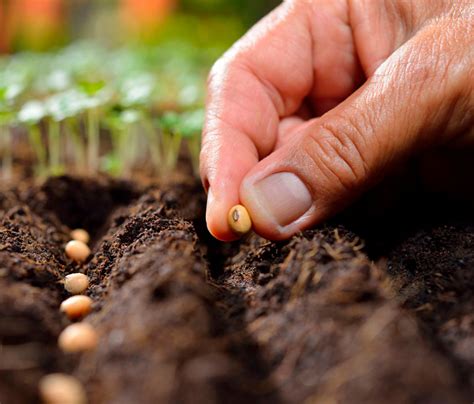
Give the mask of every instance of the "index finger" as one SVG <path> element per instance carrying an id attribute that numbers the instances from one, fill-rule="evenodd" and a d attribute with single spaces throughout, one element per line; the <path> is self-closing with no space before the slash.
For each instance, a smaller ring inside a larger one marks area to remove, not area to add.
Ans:
<path id="1" fill-rule="evenodd" d="M 252 167 L 273 150 L 277 139 L 278 127 L 281 117 L 292 115 L 299 107 L 303 99 L 311 90 L 313 83 L 312 54 L 312 40 L 309 25 L 308 9 L 305 2 L 289 2 L 282 5 L 260 22 L 216 63 L 211 72 L 208 85 L 207 115 L 204 129 L 201 156 L 201 175 L 204 185 L 208 191 L 208 201 L 206 217 L 209 230 L 217 238 L 227 241 L 236 238 L 228 226 L 226 219 L 229 209 L 234 205 L 239 203 L 239 189 L 241 181 Z"/>

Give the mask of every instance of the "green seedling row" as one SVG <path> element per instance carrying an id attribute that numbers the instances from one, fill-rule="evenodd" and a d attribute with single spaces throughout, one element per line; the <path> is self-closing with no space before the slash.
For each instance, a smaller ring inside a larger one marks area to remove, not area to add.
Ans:
<path id="1" fill-rule="evenodd" d="M 200 138 L 204 117 L 203 113 L 205 77 L 214 57 L 212 53 L 178 43 L 164 45 L 157 47 L 127 48 L 111 51 L 90 43 L 78 43 L 56 52 L 47 54 L 19 54 L 0 59 L 0 148 L 1 170 L 4 179 L 11 178 L 17 151 L 27 149 L 34 164 L 34 172 L 37 176 L 60 175 L 65 173 L 92 174 L 103 172 L 118 176 L 130 176 L 138 169 L 146 168 L 156 175 L 165 176 L 175 169 L 182 146 L 186 145 L 197 173 Z"/>

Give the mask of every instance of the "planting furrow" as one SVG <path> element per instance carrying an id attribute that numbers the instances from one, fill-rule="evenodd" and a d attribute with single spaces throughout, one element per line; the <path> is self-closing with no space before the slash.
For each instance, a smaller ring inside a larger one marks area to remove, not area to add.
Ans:
<path id="1" fill-rule="evenodd" d="M 75 374 L 87 387 L 92 403 L 166 402 L 241 402 L 245 400 L 258 401 L 264 397 L 252 387 L 264 372 L 259 364 L 258 357 L 253 355 L 251 340 L 242 335 L 235 337 L 227 333 L 225 320 L 217 303 L 220 291 L 209 281 L 207 264 L 202 255 L 201 247 L 191 220 L 183 219 L 194 209 L 174 187 L 167 190 L 149 189 L 136 202 L 117 210 L 110 219 L 110 227 L 96 247 L 94 258 L 89 262 L 87 272 L 91 280 L 90 294 L 100 308 L 87 318 L 100 335 L 97 350 L 83 354 Z M 190 192 L 194 190 L 193 186 L 186 189 Z"/>
<path id="2" fill-rule="evenodd" d="M 446 403 L 462 403 L 468 398 L 456 368 L 428 343 L 413 317 L 398 306 L 386 274 L 368 261 L 361 251 L 360 241 L 353 235 L 337 228 L 326 228 L 321 230 L 308 231 L 285 243 L 273 243 L 251 235 L 227 260 L 216 282 L 229 292 L 226 311 L 237 318 L 237 329 L 241 329 L 257 343 L 260 356 L 270 369 L 268 383 L 284 402 L 368 402 L 379 403 L 382 396 L 389 403 L 414 402 L 421 397 L 423 402 Z M 238 301 L 241 308 L 235 308 Z"/>
<path id="3" fill-rule="evenodd" d="M 81 397 L 83 387 L 90 403 L 221 402 L 380 402 L 380 396 L 389 403 L 411 402 L 460 403 L 468 400 L 472 386 L 472 273 L 473 227 L 442 226 L 430 228 L 387 247 L 388 264 L 374 265 L 363 252 L 363 241 L 340 225 L 307 231 L 283 242 L 271 242 L 250 234 L 237 242 L 224 245 L 214 240 L 204 228 L 205 197 L 194 179 L 167 185 L 138 186 L 104 178 L 94 180 L 60 177 L 47 181 L 43 186 L 1 192 L 0 255 L 2 262 L 0 281 L 0 402 L 36 402 L 39 386 L 43 393 L 65 388 Z M 85 228 L 87 232 L 76 232 L 79 238 L 90 235 L 91 257 L 83 241 L 70 249 L 71 229 Z M 45 374 L 63 373 L 44 379 Z"/>
<path id="4" fill-rule="evenodd" d="M 68 358 L 62 356 L 57 346 L 57 338 L 66 321 L 57 309 L 63 293 L 62 278 L 68 270 L 68 264 L 61 247 L 67 240 L 65 228 L 52 217 L 42 217 L 34 212 L 17 192 L 6 191 L 2 193 L 0 212 L 0 260 L 2 264 L 0 271 L 0 401 L 19 403 L 35 402 L 37 395 L 36 386 L 41 376 L 50 371 L 58 369 L 70 369 L 72 365 Z"/>

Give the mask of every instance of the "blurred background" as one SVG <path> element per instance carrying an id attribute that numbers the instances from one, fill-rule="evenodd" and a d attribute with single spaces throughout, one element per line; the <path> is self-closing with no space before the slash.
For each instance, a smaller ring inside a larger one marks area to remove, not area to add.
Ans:
<path id="1" fill-rule="evenodd" d="M 171 39 L 190 42 L 193 46 L 204 47 L 226 48 L 242 35 L 249 27 L 281 1 L 275 0 L 0 0 L 0 53 L 9 53 L 26 50 L 39 51 L 49 51 L 80 39 L 95 39 L 108 46 L 117 46 L 136 42 L 148 44 L 157 44 Z"/>

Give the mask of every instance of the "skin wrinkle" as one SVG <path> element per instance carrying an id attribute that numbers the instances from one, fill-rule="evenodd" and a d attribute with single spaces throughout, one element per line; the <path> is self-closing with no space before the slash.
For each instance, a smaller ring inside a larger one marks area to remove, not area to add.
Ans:
<path id="1" fill-rule="evenodd" d="M 346 148 L 350 148 L 352 151 L 351 155 L 356 157 L 352 166 L 354 173 L 358 173 L 359 181 L 369 177 L 369 167 L 367 153 L 366 151 L 373 149 L 373 144 L 368 146 L 369 141 L 372 143 L 377 138 L 370 128 L 375 127 L 370 124 L 365 124 L 370 118 L 366 118 L 366 114 L 360 111 L 359 116 L 364 116 L 364 118 L 359 121 L 352 119 L 350 113 L 342 119 L 347 120 L 347 124 L 343 124 L 344 121 L 338 121 L 340 127 L 344 129 L 342 130 L 333 129 L 333 133 L 337 133 L 337 137 Z M 334 125 L 334 121 L 323 126 L 326 128 L 330 125 Z M 364 123 L 364 128 L 361 127 L 361 123 Z M 349 130 L 345 131 L 344 128 L 348 128 Z M 349 134 L 350 129 L 352 129 L 351 133 Z"/>
<path id="2" fill-rule="evenodd" d="M 305 154 L 310 160 L 312 164 L 311 171 L 314 172 L 322 173 L 328 183 L 333 184 L 338 183 L 344 191 L 348 192 L 350 189 L 345 182 L 340 174 L 342 171 L 340 167 L 348 166 L 345 162 L 340 160 L 340 158 L 333 147 L 323 138 L 316 136 L 313 134 L 309 134 L 302 143 L 301 148 L 304 150 Z M 321 192 L 320 188 L 317 189 L 311 184 L 312 195 L 315 201 L 317 201 Z M 318 185 L 322 182 L 319 178 L 318 180 Z M 307 179 L 307 174 L 302 177 Z"/>
<path id="3" fill-rule="evenodd" d="M 353 153 L 355 149 L 352 144 L 348 145 L 349 140 L 346 135 L 346 143 L 341 139 L 345 136 L 342 135 L 343 129 L 335 130 L 330 123 L 321 123 L 321 132 L 317 135 L 313 136 L 313 139 L 319 146 L 322 152 L 320 157 L 337 178 L 347 191 L 351 190 L 359 183 L 362 178 L 360 176 L 361 173 L 359 168 L 361 156 Z"/>

